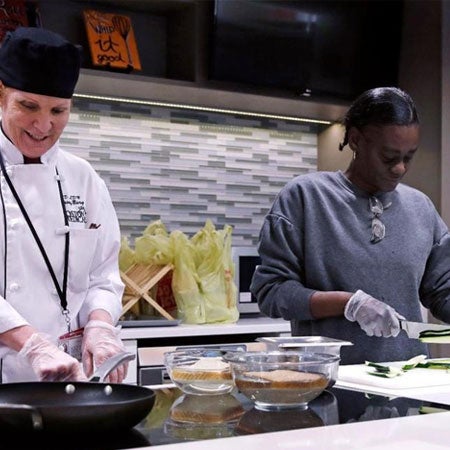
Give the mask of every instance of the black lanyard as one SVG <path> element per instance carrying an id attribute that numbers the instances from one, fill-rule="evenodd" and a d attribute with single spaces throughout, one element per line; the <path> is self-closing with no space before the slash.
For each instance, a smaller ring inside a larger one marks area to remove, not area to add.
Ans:
<path id="1" fill-rule="evenodd" d="M 0 162 L 1 170 L 10 189 L 21 211 L 38 246 L 48 269 L 59 297 L 62 310 L 64 316 L 68 327 L 68 331 L 70 332 L 70 322 L 69 311 L 67 307 L 67 290 L 68 268 L 69 248 L 70 242 L 69 227 L 67 215 L 61 184 L 61 182 L 57 168 L 55 168 L 60 200 L 63 212 L 66 230 L 65 237 L 64 268 L 62 289 L 59 284 L 54 271 L 44 247 L 18 194 L 13 185 L 5 168 L 2 154 L 0 153 Z"/>

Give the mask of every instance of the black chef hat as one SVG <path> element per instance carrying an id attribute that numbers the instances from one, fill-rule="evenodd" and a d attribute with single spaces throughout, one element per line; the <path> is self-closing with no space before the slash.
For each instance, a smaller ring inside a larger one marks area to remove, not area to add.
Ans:
<path id="1" fill-rule="evenodd" d="M 0 79 L 6 86 L 32 93 L 62 98 L 71 98 L 78 79 L 81 61 L 81 47 L 73 45 L 58 34 L 41 28 L 29 27 L 20 27 L 12 32 L 7 33 L 0 47 Z"/>

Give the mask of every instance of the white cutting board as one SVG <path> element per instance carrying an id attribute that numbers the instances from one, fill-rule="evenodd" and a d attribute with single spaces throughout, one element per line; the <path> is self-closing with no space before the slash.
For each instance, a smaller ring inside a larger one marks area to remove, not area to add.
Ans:
<path id="1" fill-rule="evenodd" d="M 343 365 L 339 367 L 338 380 L 351 383 L 374 387 L 378 387 L 388 389 L 405 389 L 435 386 L 450 385 L 450 371 L 438 369 L 431 369 L 415 368 L 396 377 L 392 378 L 384 378 L 371 375 L 367 372 L 375 369 L 360 363 L 359 365 Z M 381 363 L 400 367 L 404 364 L 401 362 L 397 363 Z"/>

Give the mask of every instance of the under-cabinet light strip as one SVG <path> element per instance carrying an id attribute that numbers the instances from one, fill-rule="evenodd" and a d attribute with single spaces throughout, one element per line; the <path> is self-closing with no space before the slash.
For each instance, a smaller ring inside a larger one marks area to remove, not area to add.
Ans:
<path id="1" fill-rule="evenodd" d="M 244 111 L 218 108 L 172 103 L 124 98 L 83 94 L 75 93 L 72 97 L 96 100 L 145 105 L 152 106 L 186 109 L 209 112 L 231 114 L 235 114 L 254 117 L 274 119 L 284 120 L 307 123 L 329 125 L 333 122 L 324 120 L 305 118 L 270 114 Z"/>

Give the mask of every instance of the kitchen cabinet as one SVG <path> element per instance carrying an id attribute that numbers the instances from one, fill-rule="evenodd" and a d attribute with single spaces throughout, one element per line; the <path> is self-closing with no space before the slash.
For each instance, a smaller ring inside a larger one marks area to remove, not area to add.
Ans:
<path id="1" fill-rule="evenodd" d="M 39 0 L 39 9 L 42 25 L 83 46 L 83 66 L 75 95 L 94 95 L 134 101 L 155 102 L 177 105 L 241 111 L 262 114 L 309 118 L 334 122 L 342 118 L 348 105 L 331 101 L 326 102 L 300 98 L 291 94 L 276 93 L 226 82 L 213 82 L 208 79 L 208 72 L 213 2 L 202 0 L 107 0 L 100 1 L 75 0 Z M 91 62 L 82 13 L 86 8 L 128 15 L 131 19 L 139 50 L 142 67 L 141 71 L 127 72 L 94 67 Z"/>
<path id="2" fill-rule="evenodd" d="M 135 384 L 139 382 L 139 371 L 141 366 L 153 366 L 161 369 L 163 353 L 179 346 L 227 345 L 254 342 L 257 337 L 286 335 L 290 334 L 290 322 L 282 319 L 275 319 L 259 316 L 257 317 L 241 317 L 236 324 L 205 324 L 201 325 L 181 324 L 174 327 L 122 328 L 120 336 L 124 343 L 127 350 L 135 354 L 137 358 L 130 363 L 126 382 Z M 143 357 L 146 361 L 140 361 Z"/>
<path id="3" fill-rule="evenodd" d="M 309 101 L 290 98 L 278 97 L 272 95 L 233 91 L 210 86 L 201 83 L 187 82 L 127 74 L 114 73 L 88 69 L 82 69 L 75 91 L 75 97 L 80 96 L 86 98 L 99 96 L 110 101 L 129 102 L 131 107 L 134 102 L 157 106 L 165 106 L 177 109 L 207 110 L 211 112 L 236 113 L 242 112 L 247 116 L 251 117 L 251 113 L 263 117 L 275 116 L 279 118 L 310 119 L 331 122 L 339 121 L 344 116 L 348 106 L 330 102 Z"/>
<path id="4" fill-rule="evenodd" d="M 100 0 L 93 1 L 84 0 L 40 0 L 38 8 L 40 20 L 43 26 L 63 35 L 73 42 L 82 45 L 84 58 L 82 63 L 84 68 L 93 68 L 83 20 L 83 11 L 87 9 L 129 16 L 137 42 L 142 70 L 133 72 L 139 76 L 150 76 L 169 79 L 196 82 L 203 80 L 206 68 L 208 27 L 212 17 L 213 2 L 201 0 Z M 100 72 L 108 72 L 108 68 L 99 68 Z"/>

